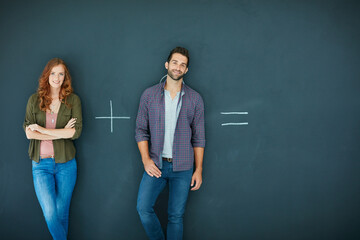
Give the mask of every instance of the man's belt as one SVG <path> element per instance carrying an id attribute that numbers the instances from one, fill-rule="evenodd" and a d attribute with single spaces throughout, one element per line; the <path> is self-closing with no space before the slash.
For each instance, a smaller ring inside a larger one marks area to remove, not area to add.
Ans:
<path id="1" fill-rule="evenodd" d="M 174 160 L 172 158 L 168 158 L 162 157 L 163 160 L 168 162 L 170 163 Z"/>

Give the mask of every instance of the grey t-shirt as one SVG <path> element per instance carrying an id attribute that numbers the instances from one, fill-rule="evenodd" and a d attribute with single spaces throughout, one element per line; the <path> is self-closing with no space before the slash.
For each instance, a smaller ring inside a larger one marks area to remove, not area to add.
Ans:
<path id="1" fill-rule="evenodd" d="M 170 92 L 166 90 L 164 90 L 165 104 L 165 127 L 164 144 L 163 148 L 162 157 L 171 158 L 172 158 L 172 152 L 174 137 L 175 130 L 177 121 L 180 111 L 182 103 L 181 99 L 179 102 L 180 92 L 177 93 L 174 99 L 171 99 Z M 184 92 L 182 92 L 183 96 Z"/>

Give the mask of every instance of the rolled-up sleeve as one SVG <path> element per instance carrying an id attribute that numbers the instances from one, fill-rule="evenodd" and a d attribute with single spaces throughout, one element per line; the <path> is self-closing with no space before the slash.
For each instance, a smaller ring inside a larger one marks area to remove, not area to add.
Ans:
<path id="1" fill-rule="evenodd" d="M 147 141 L 149 141 L 150 137 L 149 130 L 149 125 L 148 106 L 148 95 L 146 90 L 142 95 L 140 100 L 138 112 L 136 120 L 136 124 L 135 135 L 136 142 Z"/>
<path id="2" fill-rule="evenodd" d="M 23 126 L 24 131 L 26 132 L 26 127 L 32 124 L 35 124 L 35 120 L 33 112 L 34 99 L 35 97 L 33 94 L 28 100 L 27 106 L 26 109 L 25 117 L 24 121 Z"/>
<path id="3" fill-rule="evenodd" d="M 72 118 L 76 118 L 75 127 L 74 125 L 75 131 L 75 132 L 72 138 L 71 139 L 73 140 L 79 138 L 81 134 L 82 130 L 82 111 L 80 98 L 76 95 L 74 95 L 74 100 L 72 106 Z"/>
<path id="4" fill-rule="evenodd" d="M 194 118 L 191 125 L 192 131 L 192 135 L 191 142 L 193 147 L 205 147 L 205 135 L 204 116 L 204 103 L 202 98 L 199 94 L 198 97 L 195 102 L 195 111 Z"/>

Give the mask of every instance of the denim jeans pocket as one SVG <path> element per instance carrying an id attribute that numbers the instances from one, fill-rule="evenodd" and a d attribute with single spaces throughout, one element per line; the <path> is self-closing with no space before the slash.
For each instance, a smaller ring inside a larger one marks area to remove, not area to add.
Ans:
<path id="1" fill-rule="evenodd" d="M 32 166 L 36 166 L 40 164 L 41 159 L 40 158 L 39 162 L 37 162 L 33 160 L 32 161 Z"/>

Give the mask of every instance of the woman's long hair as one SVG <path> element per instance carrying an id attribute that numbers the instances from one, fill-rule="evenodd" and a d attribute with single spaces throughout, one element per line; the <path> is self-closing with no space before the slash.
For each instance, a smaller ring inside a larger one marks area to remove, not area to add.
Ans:
<path id="1" fill-rule="evenodd" d="M 68 69 L 65 63 L 62 59 L 58 58 L 53 58 L 48 62 L 43 71 L 39 79 L 39 85 L 38 90 L 37 90 L 40 101 L 39 108 L 43 111 L 50 110 L 50 105 L 52 101 L 50 89 L 49 78 L 52 69 L 57 66 L 59 65 L 63 65 L 65 71 L 65 75 L 64 80 L 59 93 L 59 99 L 69 107 L 71 107 L 67 102 L 67 98 L 73 91 L 73 89 L 71 85 L 71 77 Z"/>

